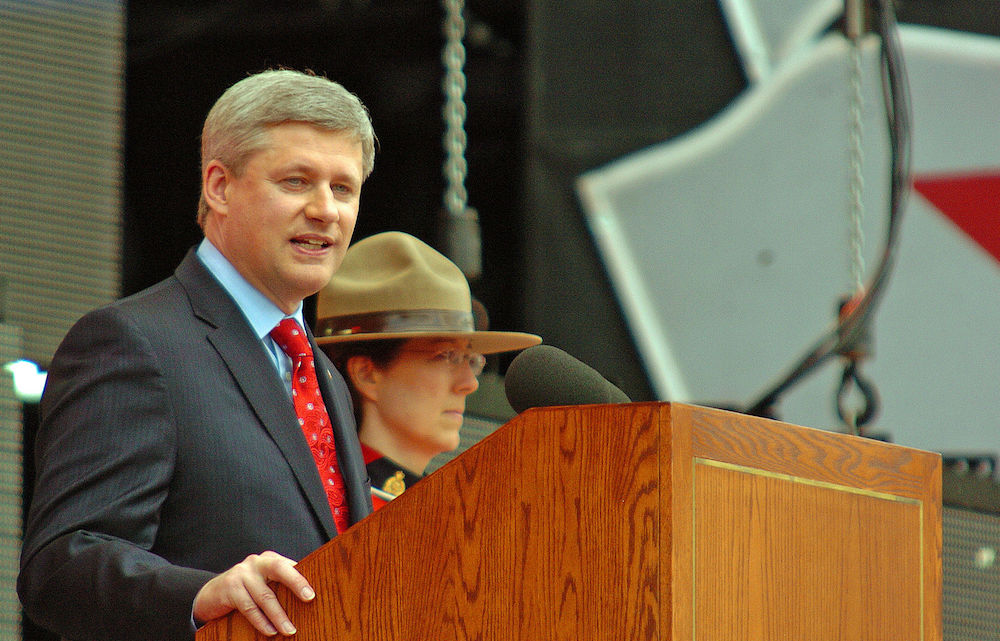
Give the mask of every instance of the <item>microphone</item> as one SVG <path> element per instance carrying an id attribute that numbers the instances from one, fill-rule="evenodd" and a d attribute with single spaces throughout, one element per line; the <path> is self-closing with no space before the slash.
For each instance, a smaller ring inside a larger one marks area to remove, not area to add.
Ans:
<path id="1" fill-rule="evenodd" d="M 543 407 L 563 405 L 604 404 L 630 403 L 629 397 L 595 370 L 564 351 L 549 345 L 537 345 L 524 350 L 515 357 L 508 368 L 504 382 L 506 397 L 512 408 L 518 413 L 532 407 Z"/>

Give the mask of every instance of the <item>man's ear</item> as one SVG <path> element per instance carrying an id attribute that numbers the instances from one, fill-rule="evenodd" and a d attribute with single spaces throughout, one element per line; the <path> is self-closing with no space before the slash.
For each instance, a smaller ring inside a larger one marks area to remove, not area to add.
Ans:
<path id="1" fill-rule="evenodd" d="M 346 374 L 361 397 L 370 401 L 376 401 L 378 396 L 378 384 L 381 378 L 381 373 L 372 360 L 366 356 L 351 356 L 346 363 Z"/>
<path id="2" fill-rule="evenodd" d="M 211 210 L 222 213 L 226 213 L 228 208 L 228 195 L 227 191 L 231 178 L 230 172 L 219 160 L 213 160 L 207 164 L 203 172 L 202 189 L 205 200 Z"/>

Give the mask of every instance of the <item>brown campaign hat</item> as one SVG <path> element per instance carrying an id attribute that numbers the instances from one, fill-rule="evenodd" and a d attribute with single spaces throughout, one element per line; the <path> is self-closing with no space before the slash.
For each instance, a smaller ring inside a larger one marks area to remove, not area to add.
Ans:
<path id="1" fill-rule="evenodd" d="M 424 338 L 468 338 L 472 350 L 485 354 L 518 350 L 542 343 L 539 336 L 529 333 L 476 330 L 468 281 L 456 264 L 421 240 L 403 232 L 385 232 L 360 240 L 348 250 L 340 267 L 329 282 L 318 294 L 316 334 L 317 344 L 329 345 L 352 341 Z"/>

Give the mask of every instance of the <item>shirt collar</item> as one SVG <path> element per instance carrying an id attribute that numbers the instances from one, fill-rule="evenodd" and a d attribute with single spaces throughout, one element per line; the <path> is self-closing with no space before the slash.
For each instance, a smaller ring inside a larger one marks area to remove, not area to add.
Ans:
<path id="1" fill-rule="evenodd" d="M 233 299 L 244 315 L 259 338 L 264 339 L 269 333 L 286 315 L 272 302 L 244 278 L 229 261 L 206 237 L 200 244 L 196 252 L 200 260 Z M 302 303 L 289 317 L 293 318 L 304 328 L 302 309 Z"/>

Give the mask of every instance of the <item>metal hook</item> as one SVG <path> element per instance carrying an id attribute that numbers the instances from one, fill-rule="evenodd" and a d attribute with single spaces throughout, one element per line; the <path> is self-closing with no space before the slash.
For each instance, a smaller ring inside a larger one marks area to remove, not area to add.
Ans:
<path id="1" fill-rule="evenodd" d="M 849 360 L 845 366 L 837 393 L 836 411 L 840 420 L 853 429 L 856 434 L 860 435 L 860 428 L 869 423 L 877 414 L 879 407 L 879 397 L 876 389 L 869 381 L 862 376 L 855 360 Z M 851 412 L 846 407 L 846 400 L 852 383 L 861 394 L 864 404 L 860 412 Z"/>

